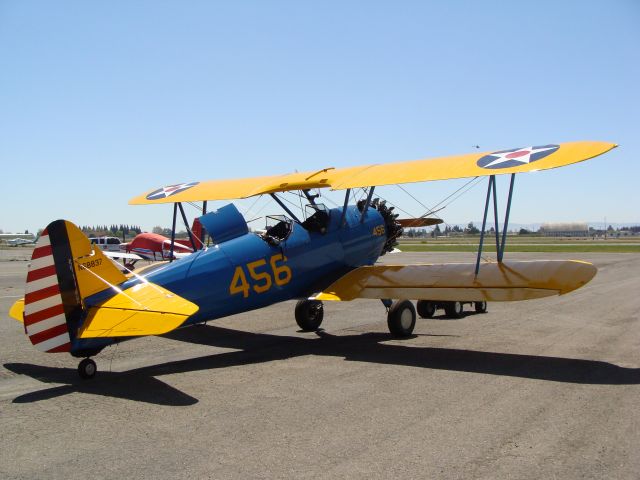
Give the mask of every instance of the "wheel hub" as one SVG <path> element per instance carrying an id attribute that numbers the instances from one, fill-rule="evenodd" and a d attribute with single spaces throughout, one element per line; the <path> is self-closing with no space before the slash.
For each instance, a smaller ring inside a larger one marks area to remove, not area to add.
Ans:
<path id="1" fill-rule="evenodd" d="M 412 315 L 411 311 L 407 308 L 402 311 L 400 319 L 401 326 L 402 326 L 404 330 L 408 330 L 411 326 L 412 322 Z"/>

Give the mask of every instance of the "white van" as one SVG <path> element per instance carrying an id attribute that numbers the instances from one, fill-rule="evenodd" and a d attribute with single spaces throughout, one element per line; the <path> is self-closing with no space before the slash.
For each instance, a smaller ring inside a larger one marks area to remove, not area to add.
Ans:
<path id="1" fill-rule="evenodd" d="M 91 244 L 96 245 L 104 251 L 120 252 L 120 248 L 121 240 L 116 237 L 110 237 L 106 236 L 104 237 L 98 237 L 90 238 Z"/>

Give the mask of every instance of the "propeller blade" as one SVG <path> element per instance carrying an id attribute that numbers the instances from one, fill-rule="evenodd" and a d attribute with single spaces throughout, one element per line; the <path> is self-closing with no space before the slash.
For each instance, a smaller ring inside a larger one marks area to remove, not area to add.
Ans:
<path id="1" fill-rule="evenodd" d="M 398 219 L 396 220 L 401 226 L 406 228 L 417 227 L 424 227 L 428 226 L 437 225 L 443 223 L 443 220 L 438 218 L 411 218 L 407 219 Z"/>

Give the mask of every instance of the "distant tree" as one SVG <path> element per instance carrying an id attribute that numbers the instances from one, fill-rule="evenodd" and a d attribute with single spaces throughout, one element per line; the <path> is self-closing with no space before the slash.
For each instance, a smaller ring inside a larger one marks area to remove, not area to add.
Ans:
<path id="1" fill-rule="evenodd" d="M 164 228 L 160 226 L 156 226 L 152 228 L 152 233 L 157 234 L 163 234 Z"/>
<path id="2" fill-rule="evenodd" d="M 531 234 L 532 232 L 524 228 L 521 228 L 519 231 L 519 235 L 524 235 Z"/>
<path id="3" fill-rule="evenodd" d="M 495 230 L 493 226 L 489 229 L 488 233 L 495 234 Z"/>
<path id="4" fill-rule="evenodd" d="M 469 222 L 469 223 L 466 229 L 465 228 L 465 233 L 470 234 L 479 234 L 480 232 L 478 228 L 474 226 L 473 222 Z"/>
<path id="5" fill-rule="evenodd" d="M 436 225 L 434 229 L 432 230 L 431 235 L 434 239 L 435 238 L 441 235 L 442 232 L 441 231 L 439 227 L 439 225 Z"/>

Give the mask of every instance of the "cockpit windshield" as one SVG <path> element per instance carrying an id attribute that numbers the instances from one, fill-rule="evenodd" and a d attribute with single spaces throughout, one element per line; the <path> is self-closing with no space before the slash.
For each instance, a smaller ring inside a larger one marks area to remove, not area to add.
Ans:
<path id="1" fill-rule="evenodd" d="M 330 210 L 328 210 L 324 204 L 316 204 L 312 205 L 310 204 L 306 206 L 307 219 L 301 224 L 305 229 L 311 232 L 326 233 L 329 224 L 330 216 Z"/>
<path id="2" fill-rule="evenodd" d="M 265 231 L 261 235 L 262 238 L 270 244 L 276 246 L 287 239 L 290 235 L 293 229 L 293 221 L 289 218 L 283 215 L 270 215 L 265 217 L 266 221 Z"/>

